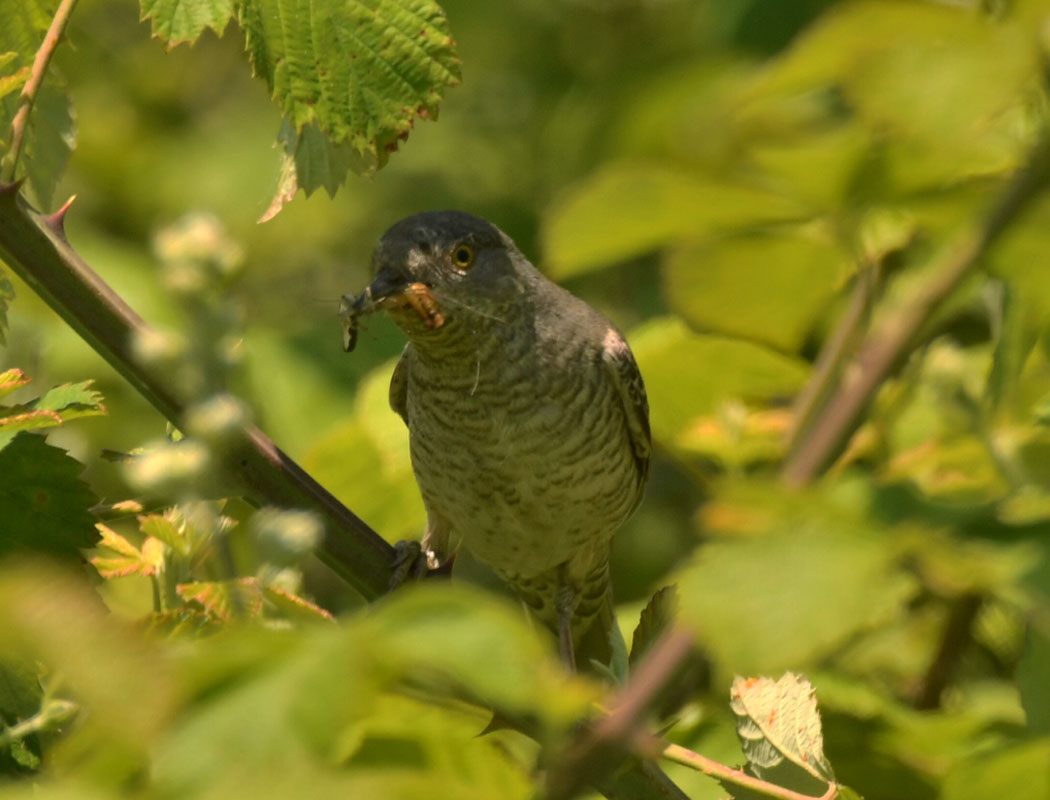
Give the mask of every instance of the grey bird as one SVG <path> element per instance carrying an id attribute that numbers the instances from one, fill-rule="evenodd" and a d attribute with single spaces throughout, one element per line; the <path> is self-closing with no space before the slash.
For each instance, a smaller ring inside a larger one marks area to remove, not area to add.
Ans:
<path id="1" fill-rule="evenodd" d="M 594 308 L 544 277 L 501 230 L 484 220 L 460 211 L 418 213 L 397 223 L 382 236 L 373 255 L 374 280 L 361 295 L 343 297 L 345 346 L 352 350 L 359 316 L 384 309 L 409 339 L 392 376 L 389 404 L 408 426 L 412 467 L 428 514 L 421 552 L 432 568 L 445 562 L 460 543 L 507 582 L 540 619 L 558 634 L 562 656 L 571 666 L 577 656 L 608 663 L 616 635 L 608 567 L 612 535 L 639 505 L 649 470 L 651 446 L 647 399 L 640 371 L 622 334 Z"/>

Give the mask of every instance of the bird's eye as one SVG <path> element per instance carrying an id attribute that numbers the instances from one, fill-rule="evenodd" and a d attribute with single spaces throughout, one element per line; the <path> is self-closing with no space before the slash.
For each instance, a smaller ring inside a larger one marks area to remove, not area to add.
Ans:
<path id="1" fill-rule="evenodd" d="M 467 269 L 472 265 L 475 255 L 473 248 L 467 244 L 463 243 L 456 246 L 452 252 L 452 262 L 457 268 L 463 270 Z"/>

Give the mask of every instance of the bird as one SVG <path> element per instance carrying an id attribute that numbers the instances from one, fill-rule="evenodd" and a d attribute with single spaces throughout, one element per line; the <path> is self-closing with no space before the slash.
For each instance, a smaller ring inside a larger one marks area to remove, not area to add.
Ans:
<path id="1" fill-rule="evenodd" d="M 405 560 L 440 569 L 461 545 L 508 584 L 537 618 L 556 634 L 561 658 L 574 670 L 578 656 L 608 665 L 618 638 L 609 568 L 612 535 L 639 506 L 648 476 L 652 449 L 647 396 L 639 368 L 623 334 L 596 309 L 547 278 L 523 254 L 509 236 L 492 223 L 462 211 L 428 211 L 402 219 L 381 235 L 372 257 L 373 280 L 361 293 L 343 295 L 341 308 L 345 349 L 353 349 L 360 317 L 379 311 L 387 313 L 408 340 L 392 374 L 389 405 L 408 425 L 410 460 L 428 518 L 422 540 Z"/>

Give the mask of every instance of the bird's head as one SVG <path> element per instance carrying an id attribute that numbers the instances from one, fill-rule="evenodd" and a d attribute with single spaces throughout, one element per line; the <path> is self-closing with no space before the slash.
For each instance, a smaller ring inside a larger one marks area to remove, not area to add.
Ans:
<path id="1" fill-rule="evenodd" d="M 457 331 L 483 332 L 494 319 L 499 319 L 508 307 L 520 301 L 525 289 L 527 262 L 510 239 L 494 225 L 464 212 L 440 211 L 419 213 L 399 221 L 381 237 L 372 257 L 374 280 L 361 294 L 344 296 L 342 316 L 348 332 L 346 343 L 348 349 L 352 348 L 352 335 L 359 316 L 385 309 L 413 341 L 452 335 Z"/>

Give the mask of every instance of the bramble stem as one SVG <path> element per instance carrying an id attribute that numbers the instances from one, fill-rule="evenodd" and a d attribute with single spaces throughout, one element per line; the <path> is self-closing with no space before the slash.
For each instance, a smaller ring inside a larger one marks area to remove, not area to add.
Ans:
<path id="1" fill-rule="evenodd" d="M 144 368 L 132 354 L 133 340 L 151 329 L 75 251 L 62 234 L 61 215 L 41 216 L 32 211 L 18 193 L 16 185 L 0 186 L 0 257 L 76 332 L 165 417 L 179 427 L 186 408 L 166 376 Z M 394 558 L 393 548 L 280 450 L 264 432 L 252 424 L 243 428 L 237 441 L 224 454 L 224 471 L 237 481 L 245 496 L 257 504 L 312 510 L 322 518 L 327 532 L 317 555 L 367 599 L 373 599 L 387 592 Z"/>
<path id="2" fill-rule="evenodd" d="M 28 127 L 29 117 L 53 56 L 62 37 L 78 0 L 62 0 L 57 9 L 41 44 L 35 55 L 28 80 L 23 87 L 20 97 L 19 106 L 11 123 L 10 144 L 0 169 L 0 182 L 10 182 L 14 180 L 18 162 L 23 148 Z"/>

